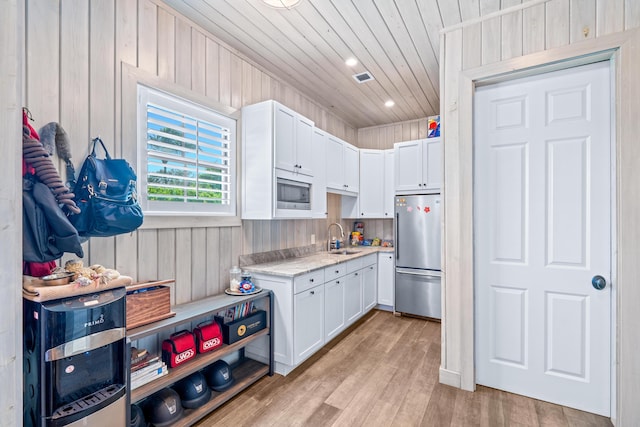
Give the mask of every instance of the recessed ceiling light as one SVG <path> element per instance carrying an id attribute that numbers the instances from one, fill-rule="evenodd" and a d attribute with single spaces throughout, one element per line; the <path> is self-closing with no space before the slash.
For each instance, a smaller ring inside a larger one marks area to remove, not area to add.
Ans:
<path id="1" fill-rule="evenodd" d="M 390 100 L 386 101 L 384 105 L 387 107 L 391 107 L 395 105 L 395 102 L 393 100 Z"/>
<path id="2" fill-rule="evenodd" d="M 357 65 L 358 62 L 356 58 L 350 57 L 345 62 L 346 65 L 352 67 L 356 65 Z"/>
<path id="3" fill-rule="evenodd" d="M 262 0 L 265 4 L 271 7 L 281 9 L 290 9 L 296 6 L 300 3 L 301 0 Z"/>

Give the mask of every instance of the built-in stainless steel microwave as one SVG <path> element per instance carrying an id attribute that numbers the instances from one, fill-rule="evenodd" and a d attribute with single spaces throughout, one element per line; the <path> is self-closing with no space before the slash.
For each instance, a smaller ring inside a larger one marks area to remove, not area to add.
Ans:
<path id="1" fill-rule="evenodd" d="M 307 210 L 311 210 L 311 184 L 277 177 L 277 209 Z"/>

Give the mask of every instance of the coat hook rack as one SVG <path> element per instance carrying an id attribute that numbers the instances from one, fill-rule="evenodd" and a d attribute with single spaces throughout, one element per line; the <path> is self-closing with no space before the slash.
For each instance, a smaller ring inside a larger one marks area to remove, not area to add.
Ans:
<path id="1" fill-rule="evenodd" d="M 32 114 L 28 108 L 27 107 L 23 107 L 23 112 L 25 112 L 27 116 L 27 117 L 30 121 L 34 121 Z"/>

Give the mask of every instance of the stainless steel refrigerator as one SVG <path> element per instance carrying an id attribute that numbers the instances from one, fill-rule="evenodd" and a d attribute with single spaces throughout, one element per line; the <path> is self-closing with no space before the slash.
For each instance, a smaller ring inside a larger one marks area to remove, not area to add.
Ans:
<path id="1" fill-rule="evenodd" d="M 395 289 L 395 311 L 410 314 L 441 319 L 441 313 L 441 199 L 438 193 L 428 195 L 415 195 L 395 196 L 395 225 L 396 237 L 395 242 L 396 260 Z"/>

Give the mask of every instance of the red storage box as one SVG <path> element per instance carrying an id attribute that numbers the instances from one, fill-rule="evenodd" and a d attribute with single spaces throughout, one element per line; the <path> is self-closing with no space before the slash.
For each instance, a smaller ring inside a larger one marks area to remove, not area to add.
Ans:
<path id="1" fill-rule="evenodd" d="M 196 338 L 196 347 L 198 353 L 205 353 L 214 350 L 223 344 L 221 330 L 219 324 L 215 321 L 211 321 L 211 322 L 199 324 L 193 331 Z"/>
<path id="2" fill-rule="evenodd" d="M 173 368 L 191 359 L 196 356 L 196 350 L 195 339 L 193 333 L 184 329 L 183 331 L 172 334 L 169 339 L 164 340 L 162 344 L 162 357 L 167 366 Z"/>

